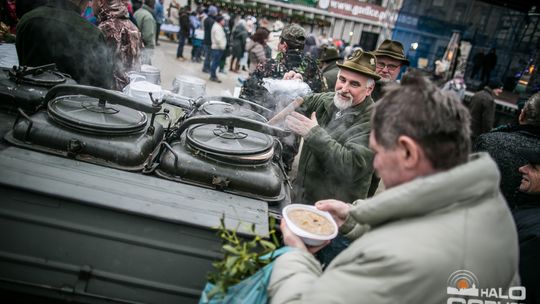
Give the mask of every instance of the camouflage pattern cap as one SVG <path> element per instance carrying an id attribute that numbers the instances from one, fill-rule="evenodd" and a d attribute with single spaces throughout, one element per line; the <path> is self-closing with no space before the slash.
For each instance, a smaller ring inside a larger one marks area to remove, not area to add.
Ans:
<path id="1" fill-rule="evenodd" d="M 298 45 L 304 45 L 305 43 L 306 38 L 305 31 L 300 25 L 296 24 L 293 23 L 288 25 L 283 29 L 280 37 L 287 42 L 291 42 Z"/>

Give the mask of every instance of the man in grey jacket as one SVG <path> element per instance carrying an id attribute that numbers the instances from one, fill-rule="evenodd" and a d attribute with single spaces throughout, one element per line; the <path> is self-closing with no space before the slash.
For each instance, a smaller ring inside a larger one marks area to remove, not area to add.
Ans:
<path id="1" fill-rule="evenodd" d="M 466 108 L 453 97 L 443 94 L 436 86 L 420 75 L 405 75 L 400 85 L 392 86 L 382 99 L 375 105 L 371 120 L 370 146 L 374 152 L 374 167 L 388 189 L 368 200 L 357 200 L 352 205 L 334 200 L 319 201 L 316 205 L 318 209 L 330 211 L 340 227 L 340 232 L 353 241 L 350 246 L 338 255 L 323 272 L 320 264 L 311 253 L 321 248 L 306 247 L 299 237 L 293 234 L 283 219 L 281 225 L 285 244 L 297 249 L 278 257 L 275 262 L 269 288 L 272 303 L 467 303 L 461 294 L 478 294 L 478 298 L 483 297 L 478 288 L 499 288 L 506 294 L 517 281 L 518 246 L 516 232 L 511 215 L 498 189 L 499 173 L 495 164 L 486 153 L 469 156 L 470 144 L 469 115 Z"/>

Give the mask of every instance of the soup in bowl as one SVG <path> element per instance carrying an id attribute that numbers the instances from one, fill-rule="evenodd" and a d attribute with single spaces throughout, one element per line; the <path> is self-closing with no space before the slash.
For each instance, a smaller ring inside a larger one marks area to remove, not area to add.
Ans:
<path id="1" fill-rule="evenodd" d="M 325 241 L 330 240 L 336 237 L 338 230 L 337 224 L 336 224 L 329 212 L 318 210 L 315 206 L 300 204 L 293 204 L 286 206 L 283 210 L 283 215 L 290 230 L 302 239 L 307 246 L 317 246 L 322 245 Z"/>

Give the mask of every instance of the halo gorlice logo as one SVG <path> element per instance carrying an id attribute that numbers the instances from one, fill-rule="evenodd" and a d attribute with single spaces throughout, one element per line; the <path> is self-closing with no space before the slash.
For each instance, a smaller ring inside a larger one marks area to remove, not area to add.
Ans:
<path id="1" fill-rule="evenodd" d="M 521 304 L 526 298 L 526 291 L 524 286 L 514 286 L 507 289 L 505 288 L 479 288 L 479 282 L 475 274 L 467 270 L 458 270 L 451 274 L 447 282 L 447 293 L 449 297 L 447 300 L 447 304 Z"/>

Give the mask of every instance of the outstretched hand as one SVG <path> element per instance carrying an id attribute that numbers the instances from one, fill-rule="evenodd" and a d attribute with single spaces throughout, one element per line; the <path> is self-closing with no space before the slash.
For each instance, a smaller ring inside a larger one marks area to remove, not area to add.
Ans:
<path id="1" fill-rule="evenodd" d="M 285 73 L 283 77 L 283 80 L 289 80 L 296 79 L 302 81 L 303 81 L 303 77 L 302 74 L 296 72 L 292 70 L 290 71 Z"/>
<path id="2" fill-rule="evenodd" d="M 293 112 L 286 117 L 286 126 L 293 132 L 303 137 L 305 137 L 313 127 L 318 126 L 318 122 L 316 117 L 316 113 L 314 111 L 311 115 L 311 119 L 297 112 Z"/>
<path id="3" fill-rule="evenodd" d="M 337 223 L 338 227 L 342 226 L 346 219 L 349 211 L 351 207 L 351 205 L 338 200 L 331 199 L 327 200 L 322 200 L 315 203 L 315 207 L 320 210 L 329 212 Z"/>

